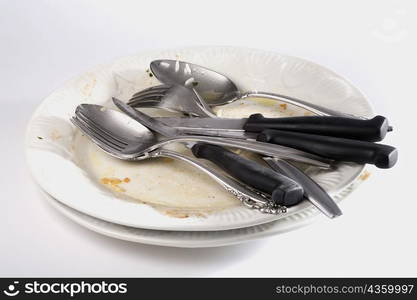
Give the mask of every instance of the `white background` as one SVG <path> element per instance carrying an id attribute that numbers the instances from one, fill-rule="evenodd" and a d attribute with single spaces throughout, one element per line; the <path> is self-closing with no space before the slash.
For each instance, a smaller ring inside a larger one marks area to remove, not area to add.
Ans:
<path id="1" fill-rule="evenodd" d="M 417 84 L 416 33 L 417 21 L 416 1 L 341 1 L 325 0 L 305 1 L 196 1 L 21 1 L 0 0 L 0 111 L 1 147 L 0 276 L 304 276 L 417 276 L 417 195 L 416 158 Z M 398 146 L 400 155 L 399 162 L 392 170 L 382 170 L 370 167 L 371 177 L 340 205 L 345 215 L 335 220 L 322 219 L 310 226 L 290 233 L 240 245 L 210 249 L 185 249 L 150 246 L 115 240 L 91 232 L 64 218 L 42 199 L 26 168 L 23 149 L 25 126 L 32 112 L 42 99 L 66 80 L 98 64 L 109 62 L 118 57 L 133 54 L 147 49 L 183 47 L 194 45 L 235 45 L 272 50 L 309 59 L 328 67 L 349 79 L 368 96 L 378 113 L 389 117 L 395 129 L 384 142 Z"/>

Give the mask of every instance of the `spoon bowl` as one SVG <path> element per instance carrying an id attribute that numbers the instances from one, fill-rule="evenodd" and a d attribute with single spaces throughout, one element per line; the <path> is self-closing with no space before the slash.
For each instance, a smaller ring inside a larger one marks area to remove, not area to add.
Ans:
<path id="1" fill-rule="evenodd" d="M 227 77 L 217 72 L 198 65 L 176 60 L 153 60 L 150 65 L 151 72 L 162 82 L 166 84 L 180 85 L 194 88 L 196 91 L 209 105 L 214 106 L 226 104 L 234 101 L 239 98 L 240 92 L 234 83 Z"/>

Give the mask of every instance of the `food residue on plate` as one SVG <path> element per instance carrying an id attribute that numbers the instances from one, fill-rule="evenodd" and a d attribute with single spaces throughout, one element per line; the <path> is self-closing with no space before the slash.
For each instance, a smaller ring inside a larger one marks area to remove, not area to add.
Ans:
<path id="1" fill-rule="evenodd" d="M 371 173 L 365 170 L 360 176 L 360 178 L 359 176 L 360 180 L 364 181 L 368 179 L 371 174 Z"/>
<path id="2" fill-rule="evenodd" d="M 123 192 L 127 191 L 123 188 L 119 186 L 119 184 L 124 183 L 128 183 L 130 182 L 130 178 L 126 177 L 124 179 L 103 177 L 101 180 L 100 180 L 102 184 L 107 185 L 113 190 L 117 192 Z"/>
<path id="3" fill-rule="evenodd" d="M 183 219 L 191 217 L 201 217 L 203 218 L 207 216 L 200 212 L 187 212 L 179 210 L 172 209 L 169 210 L 165 210 L 163 211 L 166 215 L 170 217 Z"/>
<path id="4" fill-rule="evenodd" d="M 58 130 L 54 129 L 55 130 L 52 130 L 50 134 L 50 138 L 54 141 L 55 141 L 61 138 L 62 136 Z"/>
<path id="5" fill-rule="evenodd" d="M 280 105 L 279 103 L 280 110 L 284 111 L 285 110 L 287 109 L 287 104 L 285 103 L 281 103 Z"/>

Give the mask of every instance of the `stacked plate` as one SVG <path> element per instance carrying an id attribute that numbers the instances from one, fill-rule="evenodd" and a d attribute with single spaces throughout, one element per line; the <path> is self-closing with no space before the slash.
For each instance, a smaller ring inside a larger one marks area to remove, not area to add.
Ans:
<path id="1" fill-rule="evenodd" d="M 309 223 L 320 213 L 310 203 L 305 201 L 281 215 L 270 215 L 246 208 L 236 199 L 203 174 L 182 163 L 165 159 L 157 159 L 135 162 L 120 161 L 104 153 L 79 132 L 69 120 L 78 104 L 85 103 L 101 104 L 112 109 L 111 96 L 126 100 L 137 91 L 159 84 L 149 71 L 149 63 L 155 59 L 178 59 L 198 64 L 220 72 L 231 78 L 243 90 L 257 90 L 274 92 L 298 98 L 333 109 L 369 118 L 374 114 L 365 97 L 348 81 L 331 71 L 314 63 L 301 59 L 258 50 L 227 47 L 199 47 L 146 53 L 120 59 L 111 64 L 98 67 L 68 82 L 45 99 L 35 112 L 28 126 L 26 141 L 26 151 L 29 165 L 35 179 L 52 205 L 70 219 L 96 232 L 120 239 L 149 244 L 180 247 L 208 247 L 232 244 L 293 230 Z M 348 195 L 361 181 L 364 165 L 341 163 L 331 169 L 307 168 L 306 172 L 315 180 L 338 202 Z M 255 112 L 271 117 L 304 115 L 308 113 L 272 100 L 260 99 L 247 99 L 217 108 L 216 113 L 224 117 L 246 117 Z M 188 151 L 178 146 L 177 151 Z"/>

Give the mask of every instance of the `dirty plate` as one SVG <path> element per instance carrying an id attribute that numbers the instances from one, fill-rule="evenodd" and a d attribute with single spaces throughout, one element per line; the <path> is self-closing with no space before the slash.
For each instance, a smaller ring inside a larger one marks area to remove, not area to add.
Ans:
<path id="1" fill-rule="evenodd" d="M 162 230 L 193 231 L 205 231 L 224 230 L 253 226 L 288 217 L 303 219 L 318 212 L 308 201 L 289 209 L 286 215 L 267 215 L 248 209 L 204 174 L 183 163 L 162 158 L 137 162 L 124 162 L 111 157 L 104 153 L 76 130 L 69 120 L 78 104 L 85 103 L 101 104 L 113 109 L 110 97 L 115 96 L 127 100 L 133 93 L 159 83 L 148 71 L 149 62 L 157 58 L 178 59 L 202 65 L 223 73 L 237 83 L 242 90 L 259 90 L 279 93 L 299 98 L 343 112 L 369 117 L 373 115 L 371 107 L 364 96 L 349 82 L 328 69 L 303 59 L 257 50 L 227 47 L 200 47 L 175 50 L 150 52 L 120 59 L 111 64 L 98 67 L 68 82 L 45 99 L 37 109 L 29 122 L 26 139 L 27 160 L 36 182 L 49 194 L 63 204 L 82 213 L 106 221 L 131 227 Z M 217 115 L 225 117 L 246 117 L 256 111 L 270 117 L 305 115 L 305 111 L 267 99 L 246 99 L 216 109 Z M 327 171 L 311 168 L 305 170 L 339 202 L 343 197 L 343 192 L 363 171 L 364 166 L 355 164 L 340 164 L 335 168 Z M 176 145 L 176 150 L 186 152 L 184 147 Z"/>

